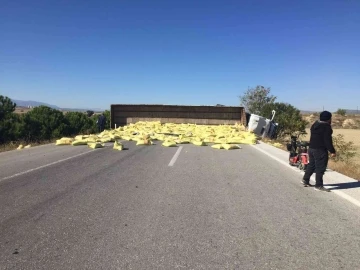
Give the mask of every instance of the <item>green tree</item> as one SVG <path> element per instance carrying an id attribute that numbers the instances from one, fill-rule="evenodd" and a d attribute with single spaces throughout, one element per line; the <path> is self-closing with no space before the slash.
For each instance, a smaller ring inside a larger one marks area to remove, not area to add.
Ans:
<path id="1" fill-rule="evenodd" d="M 69 112 L 65 114 L 65 119 L 67 123 L 69 126 L 68 131 L 70 135 L 87 134 L 94 133 L 96 130 L 96 126 L 94 121 L 84 113 L 78 112 Z"/>
<path id="2" fill-rule="evenodd" d="M 62 112 L 58 110 L 45 106 L 39 106 L 30 111 L 25 115 L 23 120 L 24 124 L 24 139 L 28 141 L 34 141 L 49 140 L 65 136 L 69 134 L 69 126 Z"/>
<path id="3" fill-rule="evenodd" d="M 300 111 L 292 105 L 287 103 L 276 102 L 271 104 L 266 104 L 262 107 L 260 112 L 262 116 L 266 117 L 270 117 L 272 110 L 275 110 L 276 112 L 274 120 L 278 124 L 277 133 L 277 138 L 285 137 L 286 133 L 305 132 L 305 130 L 307 123 L 302 117 Z"/>
<path id="4" fill-rule="evenodd" d="M 105 129 L 110 129 L 110 123 L 111 119 L 110 112 L 109 110 L 105 110 L 104 113 L 104 115 L 106 119 L 105 125 Z"/>
<path id="5" fill-rule="evenodd" d="M 347 115 L 346 114 L 346 110 L 345 109 L 341 109 L 339 108 L 336 112 L 336 114 L 343 116 Z"/>
<path id="6" fill-rule="evenodd" d="M 245 108 L 249 113 L 254 114 L 261 115 L 262 109 L 262 107 L 268 104 L 272 104 L 275 102 L 276 98 L 275 96 L 271 95 L 270 94 L 271 89 L 263 87 L 263 86 L 258 85 L 254 88 L 251 88 L 246 91 L 243 95 L 239 97 L 241 105 L 245 107 Z"/>
<path id="7" fill-rule="evenodd" d="M 16 116 L 14 113 L 16 106 L 16 104 L 12 102 L 10 98 L 0 95 L 0 143 L 5 143 L 7 142 L 15 139 L 13 132 L 14 125 L 17 120 Z"/>
<path id="8" fill-rule="evenodd" d="M 13 103 L 10 98 L 9 98 L 5 96 L 0 95 L 0 121 L 7 118 L 8 117 L 14 112 L 16 107 L 16 103 Z"/>

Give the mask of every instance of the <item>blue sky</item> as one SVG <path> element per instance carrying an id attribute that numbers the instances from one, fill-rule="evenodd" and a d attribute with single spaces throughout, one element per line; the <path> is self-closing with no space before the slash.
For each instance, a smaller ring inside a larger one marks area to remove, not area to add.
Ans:
<path id="1" fill-rule="evenodd" d="M 360 104 L 360 8 L 360 0 L 294 1 L 277 0 L 219 1 L 206 1 L 132 0 L 112 1 L 28 0 L 8 1 L 0 0 L 0 94 L 17 99 L 42 101 L 63 107 L 98 108 L 108 109 L 112 103 L 155 104 L 213 105 L 218 103 L 228 105 L 238 105 L 240 95 L 250 87 L 261 85 L 272 88 L 271 93 L 277 96 L 279 101 L 288 102 L 301 109 L 315 110 L 345 108 L 356 109 Z"/>

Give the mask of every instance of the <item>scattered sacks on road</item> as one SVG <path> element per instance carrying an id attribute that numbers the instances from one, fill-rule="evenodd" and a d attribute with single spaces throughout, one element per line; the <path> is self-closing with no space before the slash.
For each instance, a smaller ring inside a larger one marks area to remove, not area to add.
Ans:
<path id="1" fill-rule="evenodd" d="M 244 126 L 240 124 L 230 125 L 207 125 L 162 123 L 159 121 L 139 121 L 139 122 L 114 129 L 104 131 L 98 134 L 86 135 L 79 135 L 74 138 L 63 138 L 57 141 L 56 145 L 71 145 L 75 146 L 86 145 L 90 147 L 100 148 L 104 146 L 104 143 L 114 142 L 114 149 L 118 150 L 119 146 L 116 140 L 135 141 L 137 146 L 144 145 L 154 145 L 154 141 L 163 141 L 162 146 L 167 147 L 175 147 L 179 144 L 192 144 L 198 146 L 205 146 L 212 145 L 211 147 L 217 149 L 241 149 L 240 144 L 256 144 L 257 138 L 255 134 L 246 130 Z"/>

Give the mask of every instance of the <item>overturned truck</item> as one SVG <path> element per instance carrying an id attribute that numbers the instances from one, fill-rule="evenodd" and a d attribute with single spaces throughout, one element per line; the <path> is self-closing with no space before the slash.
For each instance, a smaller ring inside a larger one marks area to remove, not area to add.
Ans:
<path id="1" fill-rule="evenodd" d="M 136 104 L 137 105 L 129 104 L 115 104 L 111 106 L 111 128 L 115 128 L 121 126 L 123 126 L 141 121 L 159 121 L 162 123 L 171 123 L 180 124 L 185 123 L 201 125 L 226 125 L 241 124 L 245 126 L 247 125 L 245 109 L 243 107 L 231 106 L 193 106 L 171 105 L 158 105 Z"/>
<path id="2" fill-rule="evenodd" d="M 271 120 L 264 117 L 253 114 L 246 113 L 244 107 L 236 106 L 226 106 L 222 105 L 210 106 L 194 106 L 172 105 L 160 105 L 138 104 L 113 104 L 111 107 L 111 127 L 112 129 L 141 121 L 158 121 L 162 123 L 188 124 L 207 125 L 228 125 L 241 124 L 254 133 L 259 136 L 273 138 L 276 133 L 276 125 L 273 120 L 275 114 L 274 110 Z"/>

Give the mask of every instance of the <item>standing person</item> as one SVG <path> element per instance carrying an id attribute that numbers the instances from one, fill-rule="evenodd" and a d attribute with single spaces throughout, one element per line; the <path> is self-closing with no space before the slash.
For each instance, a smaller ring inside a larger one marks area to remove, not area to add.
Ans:
<path id="1" fill-rule="evenodd" d="M 106 119 L 104 115 L 104 113 L 102 113 L 99 117 L 97 122 L 98 126 L 99 133 L 102 133 L 100 132 L 104 131 L 105 123 Z"/>
<path id="2" fill-rule="evenodd" d="M 329 157 L 328 152 L 330 152 L 332 158 L 336 156 L 336 152 L 333 145 L 332 135 L 333 131 L 331 125 L 332 114 L 327 111 L 323 111 L 320 115 L 320 122 L 318 119 L 311 127 L 311 132 L 310 143 L 308 152 L 309 156 L 309 163 L 307 167 L 306 171 L 303 177 L 302 182 L 304 186 L 309 186 L 310 177 L 315 171 L 316 175 L 316 183 L 313 189 L 320 191 L 325 191 L 329 192 L 330 190 L 325 188 L 323 185 L 323 176 L 326 170 L 328 163 L 328 159 Z"/>

